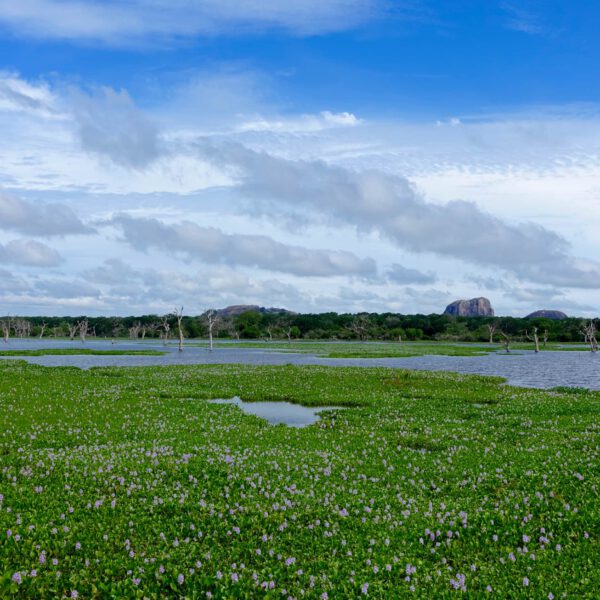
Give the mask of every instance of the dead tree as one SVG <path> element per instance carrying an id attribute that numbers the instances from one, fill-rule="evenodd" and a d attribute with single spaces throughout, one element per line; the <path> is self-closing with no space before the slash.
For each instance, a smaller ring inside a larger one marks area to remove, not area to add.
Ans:
<path id="1" fill-rule="evenodd" d="M 24 319 L 13 319 L 12 325 L 15 336 L 20 338 L 29 337 L 31 333 L 31 323 Z"/>
<path id="2" fill-rule="evenodd" d="M 164 347 L 168 344 L 168 340 L 170 335 L 170 315 L 166 315 L 162 317 L 159 324 L 157 328 L 161 329 L 160 338 L 162 338 Z"/>
<path id="3" fill-rule="evenodd" d="M 543 338 L 543 347 L 546 348 L 546 345 L 548 341 L 548 330 L 546 329 L 544 329 Z"/>
<path id="4" fill-rule="evenodd" d="M 7 318 L 1 321 L 1 326 L 3 334 L 3 339 L 4 343 L 8 343 L 12 326 L 11 318 L 7 316 Z"/>
<path id="5" fill-rule="evenodd" d="M 501 331 L 499 331 L 499 335 L 501 336 L 503 340 L 503 344 L 506 351 L 506 353 L 510 353 L 510 349 L 511 339 L 505 332 Z"/>
<path id="6" fill-rule="evenodd" d="M 291 343 L 292 337 L 293 327 L 289 325 L 285 328 L 285 334 L 288 340 L 288 343 Z"/>
<path id="7" fill-rule="evenodd" d="M 533 335 L 529 335 L 527 329 L 525 332 L 525 336 L 529 341 L 533 341 L 534 343 L 535 353 L 539 353 L 540 349 L 539 344 L 538 327 L 533 327 L 532 332 L 533 330 Z"/>
<path id="8" fill-rule="evenodd" d="M 68 326 L 69 336 L 70 341 L 73 341 L 78 331 L 78 327 L 79 327 L 78 323 L 68 323 L 67 326 Z"/>
<path id="9" fill-rule="evenodd" d="M 47 323 L 45 322 L 46 321 L 42 322 L 40 331 L 39 335 L 39 339 L 42 339 L 44 335 L 46 327 L 47 327 Z"/>
<path id="10" fill-rule="evenodd" d="M 228 332 L 230 336 L 235 338 L 238 342 L 240 339 L 240 332 L 233 321 L 229 321 L 226 326 Z"/>
<path id="11" fill-rule="evenodd" d="M 215 331 L 220 319 L 216 310 L 211 308 L 207 310 L 204 314 L 204 319 L 206 323 L 208 329 L 209 339 L 209 351 L 213 351 L 213 334 Z"/>
<path id="12" fill-rule="evenodd" d="M 358 338 L 362 343 L 366 340 L 368 329 L 370 325 L 370 319 L 366 313 L 356 315 L 351 323 L 348 327 Z"/>
<path id="13" fill-rule="evenodd" d="M 182 326 L 183 306 L 179 309 L 176 308 L 173 314 L 177 321 L 178 332 L 179 342 L 178 349 L 180 352 L 183 351 L 183 343 L 184 339 Z"/>
<path id="14" fill-rule="evenodd" d="M 273 325 L 267 325 L 266 330 L 268 337 L 268 341 L 272 341 L 273 339 L 273 332 L 275 328 Z"/>
<path id="15" fill-rule="evenodd" d="M 598 342 L 596 336 L 597 330 L 595 320 L 591 319 L 588 324 L 587 322 L 582 323 L 582 328 L 581 332 L 584 337 L 586 343 L 589 343 L 591 351 L 594 353 L 598 351 Z"/>
<path id="16" fill-rule="evenodd" d="M 79 337 L 80 337 L 82 343 L 85 343 L 87 334 L 88 334 L 89 328 L 89 324 L 87 319 L 83 319 L 77 324 L 78 326 Z"/>
<path id="17" fill-rule="evenodd" d="M 142 327 L 141 323 L 137 320 L 129 329 L 129 335 L 130 339 L 138 339 Z"/>
<path id="18" fill-rule="evenodd" d="M 489 343 L 492 344 L 494 343 L 494 333 L 496 332 L 497 328 L 497 324 L 495 323 L 490 323 L 486 325 L 489 333 Z"/>

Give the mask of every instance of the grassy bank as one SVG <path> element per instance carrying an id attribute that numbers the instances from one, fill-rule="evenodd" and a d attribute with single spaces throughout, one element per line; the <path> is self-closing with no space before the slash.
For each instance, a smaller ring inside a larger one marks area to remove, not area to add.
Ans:
<path id="1" fill-rule="evenodd" d="M 600 394 L 580 390 L 542 391 L 505 387 L 500 379 L 368 368 L 214 366 L 102 369 L 45 368 L 13 361 L 0 365 L 0 597 L 51 598 L 136 597 L 242 598 L 303 598 L 391 597 L 451 598 L 465 591 L 472 597 L 595 598 L 600 585 L 599 429 Z M 307 405 L 344 405 L 351 410 L 327 413 L 320 423 L 301 430 L 270 425 L 231 406 L 209 404 L 206 399 L 238 395 L 247 400 L 283 399 Z"/>

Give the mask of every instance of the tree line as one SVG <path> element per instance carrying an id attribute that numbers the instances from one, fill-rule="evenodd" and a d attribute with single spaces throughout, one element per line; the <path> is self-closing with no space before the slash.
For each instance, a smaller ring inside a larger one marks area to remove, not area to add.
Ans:
<path id="1" fill-rule="evenodd" d="M 361 313 L 357 314 L 328 312 L 315 314 L 267 313 L 252 310 L 231 316 L 220 316 L 220 312 L 211 309 L 198 316 L 185 315 L 182 308 L 169 314 L 120 317 L 30 317 L 8 316 L 0 318 L 0 325 L 5 341 L 12 337 L 67 338 L 74 339 L 101 338 L 158 339 L 209 338 L 244 340 L 288 340 L 297 339 L 409 341 L 425 340 L 471 342 L 500 342 L 530 340 L 538 345 L 547 342 L 578 342 L 595 340 L 596 328 L 595 321 L 578 318 L 555 320 L 543 318 L 487 317 L 458 317 L 447 315 L 431 314 Z"/>

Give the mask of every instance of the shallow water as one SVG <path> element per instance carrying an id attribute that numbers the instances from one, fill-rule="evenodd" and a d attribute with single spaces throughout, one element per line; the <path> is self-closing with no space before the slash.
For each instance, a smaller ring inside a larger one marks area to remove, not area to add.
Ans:
<path id="1" fill-rule="evenodd" d="M 437 371 L 452 371 L 467 374 L 491 375 L 505 377 L 510 384 L 527 387 L 548 388 L 559 386 L 584 387 L 600 390 L 600 353 L 593 354 L 588 351 L 576 351 L 509 354 L 500 353 L 481 356 L 458 357 L 448 356 L 428 356 L 401 358 L 387 358 L 367 359 L 363 358 L 343 359 L 322 358 L 311 354 L 298 354 L 265 350 L 261 348 L 239 348 L 235 344 L 209 352 L 206 347 L 186 346 L 184 352 L 178 352 L 176 346 L 164 346 L 155 342 L 120 342 L 114 345 L 107 341 L 89 341 L 83 346 L 89 349 L 116 350 L 132 350 L 149 349 L 166 351 L 164 356 L 125 355 L 121 356 L 99 356 L 87 355 L 24 357 L 28 362 L 48 366 L 75 366 L 84 369 L 101 366 L 149 366 L 189 364 L 315 365 L 344 366 L 378 366 Z M 8 344 L 1 344 L 0 349 L 73 348 L 82 346 L 80 342 L 37 340 L 10 340 Z"/>
<path id="2" fill-rule="evenodd" d="M 242 411 L 259 417 L 274 425 L 281 424 L 299 428 L 313 424 L 319 420 L 319 413 L 328 410 L 337 410 L 343 407 L 308 407 L 283 401 L 279 402 L 268 402 L 264 401 L 256 402 L 245 402 L 238 397 L 229 399 L 219 399 L 211 400 L 210 403 L 221 404 L 226 404 L 238 406 Z"/>

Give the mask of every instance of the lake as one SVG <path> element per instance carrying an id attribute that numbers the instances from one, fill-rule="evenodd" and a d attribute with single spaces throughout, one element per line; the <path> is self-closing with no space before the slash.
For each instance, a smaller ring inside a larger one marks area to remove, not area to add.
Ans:
<path id="1" fill-rule="evenodd" d="M 362 358 L 342 359 L 324 358 L 311 354 L 280 352 L 259 348 L 240 348 L 233 344 L 209 352 L 206 347 L 187 345 L 182 353 L 174 345 L 164 346 L 155 341 L 135 342 L 120 342 L 113 345 L 108 341 L 88 341 L 83 346 L 80 342 L 22 339 L 11 339 L 8 344 L 0 344 L 0 349 L 13 350 L 21 349 L 28 350 L 43 348 L 75 348 L 79 347 L 102 350 L 159 350 L 167 353 L 163 356 L 126 355 L 108 356 L 80 355 L 24 357 L 28 362 L 48 366 L 73 366 L 85 369 L 103 366 L 151 366 L 185 364 L 210 364 L 305 365 L 351 366 L 367 367 L 372 366 L 438 371 L 452 371 L 460 373 L 499 376 L 506 378 L 510 384 L 527 387 L 548 388 L 559 386 L 583 387 L 600 391 L 600 353 L 593 354 L 587 351 L 539 352 L 526 352 L 509 354 L 497 353 L 481 356 L 458 357 L 450 356 L 425 356 L 401 358 Z M 8 360 L 16 357 L 1 357 Z"/>

